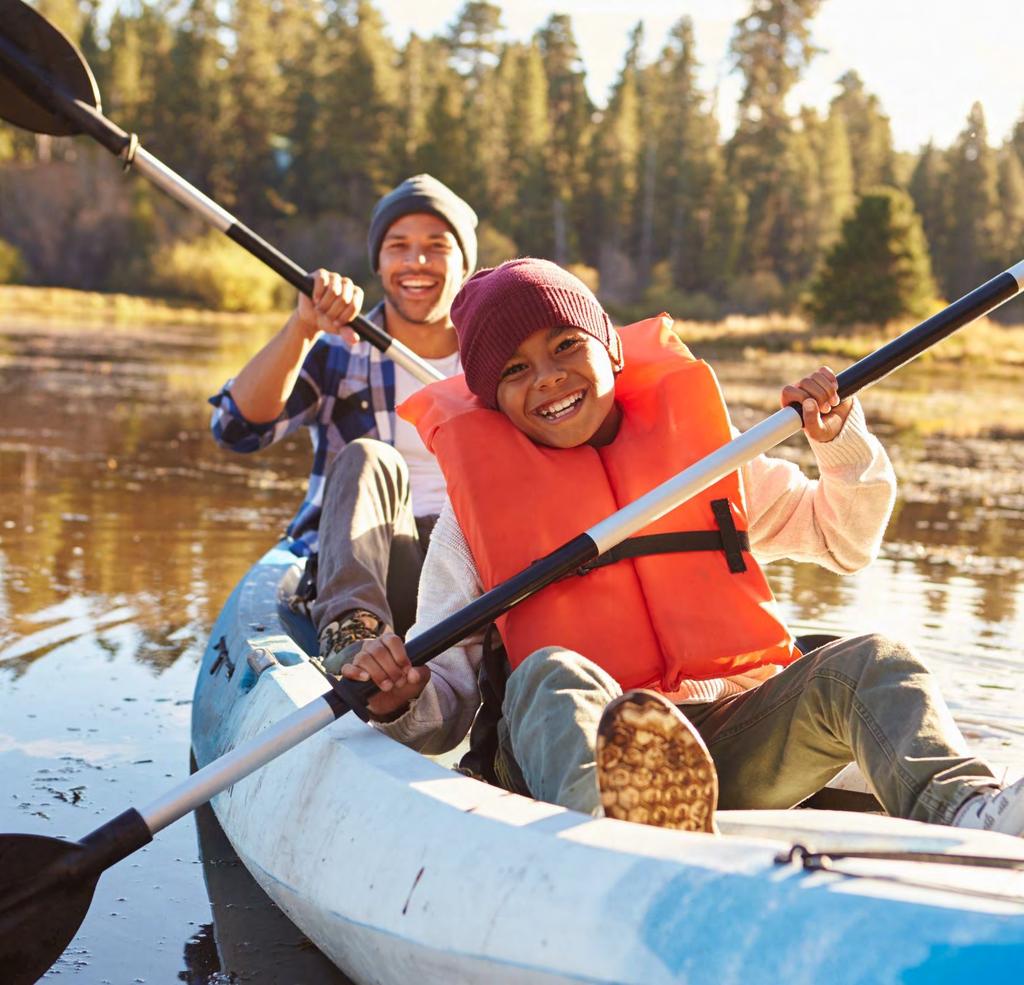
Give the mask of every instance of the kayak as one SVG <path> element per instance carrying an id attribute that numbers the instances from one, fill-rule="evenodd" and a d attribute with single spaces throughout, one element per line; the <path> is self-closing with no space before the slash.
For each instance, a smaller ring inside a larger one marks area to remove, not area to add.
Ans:
<path id="1" fill-rule="evenodd" d="M 348 714 L 212 799 L 213 809 L 234 850 L 260 886 L 316 946 L 354 982 L 393 985 L 415 982 L 759 983 L 958 982 L 987 975 L 1017 978 L 1024 963 L 1024 840 L 862 813 L 815 809 L 718 812 L 719 835 L 674 831 L 584 815 L 504 791 L 451 770 L 453 760 L 423 757 Z M 253 566 L 224 605 L 201 663 L 193 702 L 192 741 L 196 762 L 202 767 L 326 692 L 329 685 L 306 656 L 316 644 L 312 626 L 282 604 L 301 574 L 302 562 L 281 542 Z"/>

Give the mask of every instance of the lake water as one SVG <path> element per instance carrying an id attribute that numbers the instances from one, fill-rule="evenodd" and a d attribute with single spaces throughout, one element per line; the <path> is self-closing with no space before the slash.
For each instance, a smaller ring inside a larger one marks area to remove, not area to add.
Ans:
<path id="1" fill-rule="evenodd" d="M 78 838 L 125 808 L 148 803 L 188 775 L 190 704 L 195 671 L 217 610 L 248 566 L 277 539 L 301 498 L 310 458 L 306 435 L 251 458 L 218 450 L 208 433 L 208 395 L 267 337 L 267 330 L 235 324 L 136 327 L 45 324 L 5 315 L 0 321 L 0 829 Z M 1024 485 L 1024 440 L 924 437 L 905 429 L 904 410 L 916 403 L 994 406 L 994 400 L 1019 401 L 1019 386 L 911 371 L 886 382 L 863 398 L 869 418 L 889 447 L 902 482 L 900 501 L 879 560 L 861 574 L 843 579 L 809 566 L 778 564 L 768 570 L 795 630 L 843 634 L 875 629 L 912 642 L 931 664 L 971 743 L 997 762 L 1024 763 Z M 152 844 L 105 874 L 83 928 L 50 976 L 85 983 L 336 983 L 346 981 L 277 913 L 234 858 L 209 809 L 160 833 Z M 770 411 L 780 385 L 817 363 L 793 357 L 772 363 L 717 362 L 738 425 L 746 427 Z M 806 448 L 797 437 L 780 452 L 806 463 Z"/>

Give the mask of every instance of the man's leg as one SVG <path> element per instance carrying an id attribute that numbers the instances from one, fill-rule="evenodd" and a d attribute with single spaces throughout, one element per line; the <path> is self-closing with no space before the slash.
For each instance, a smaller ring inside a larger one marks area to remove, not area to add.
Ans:
<path id="1" fill-rule="evenodd" d="M 416 590 L 424 552 L 412 511 L 407 466 L 399 453 L 387 443 L 365 438 L 351 442 L 336 457 L 327 472 L 319 537 L 320 541 L 316 598 L 310 610 L 319 633 L 323 633 L 330 623 L 355 610 L 371 614 L 384 625 L 403 635 L 414 621 Z"/>
<path id="2" fill-rule="evenodd" d="M 890 815 L 949 824 L 967 797 L 995 783 L 990 767 L 971 755 L 929 671 L 909 648 L 877 634 L 837 641 L 810 653 L 752 691 L 708 705 L 682 708 L 703 735 L 718 768 L 721 809 L 792 807 L 822 787 L 851 760 L 856 760 L 883 806 Z"/>

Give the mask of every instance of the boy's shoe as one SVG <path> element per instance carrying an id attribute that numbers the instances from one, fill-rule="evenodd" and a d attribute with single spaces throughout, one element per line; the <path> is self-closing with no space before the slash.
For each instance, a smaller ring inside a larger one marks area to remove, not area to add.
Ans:
<path id="1" fill-rule="evenodd" d="M 718 793 L 717 773 L 707 747 L 694 727 L 669 700 L 656 692 L 636 690 L 625 693 L 608 704 L 599 723 L 596 748 L 597 776 L 602 805 L 606 816 L 650 825 L 710 833 L 716 831 L 714 816 Z"/>
<path id="2" fill-rule="evenodd" d="M 960 808 L 953 822 L 954 826 L 992 831 L 1024 838 L 1024 777 L 1004 789 L 989 788 L 969 798 Z"/>
<path id="3" fill-rule="evenodd" d="M 320 664 L 326 672 L 338 676 L 343 665 L 355 656 L 364 641 L 377 638 L 389 630 L 386 624 L 374 614 L 365 610 L 354 609 L 344 613 L 340 618 L 326 625 L 319 635 L 319 652 Z"/>

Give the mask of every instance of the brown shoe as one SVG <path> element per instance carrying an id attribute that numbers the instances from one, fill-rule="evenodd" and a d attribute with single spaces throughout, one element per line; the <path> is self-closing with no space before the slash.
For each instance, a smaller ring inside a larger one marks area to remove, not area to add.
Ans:
<path id="1" fill-rule="evenodd" d="M 597 776 L 605 816 L 656 826 L 709 833 L 716 831 L 714 816 L 718 793 L 717 773 L 707 747 L 694 727 L 669 700 L 654 692 L 634 689 L 608 703 L 599 724 L 596 748 Z"/>
<path id="2" fill-rule="evenodd" d="M 341 667 L 357 653 L 363 641 L 377 638 L 389 631 L 389 627 L 375 615 L 365 610 L 356 609 L 346 612 L 337 620 L 333 621 L 323 628 L 319 636 L 319 655 L 321 664 L 324 670 L 336 676 L 340 673 Z"/>

